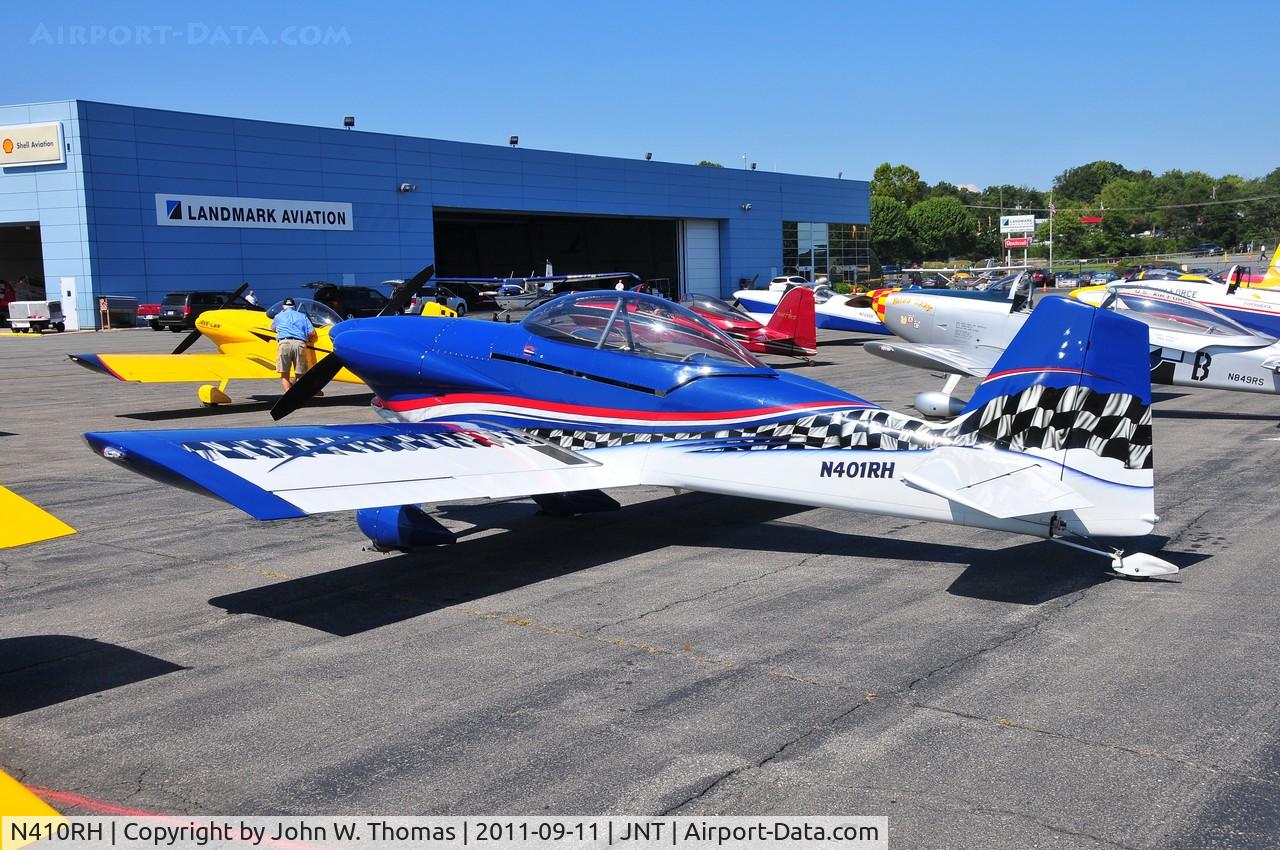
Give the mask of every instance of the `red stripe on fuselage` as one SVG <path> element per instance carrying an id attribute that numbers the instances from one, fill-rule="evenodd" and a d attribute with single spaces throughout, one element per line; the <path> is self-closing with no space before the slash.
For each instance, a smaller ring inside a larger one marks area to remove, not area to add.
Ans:
<path id="1" fill-rule="evenodd" d="M 577 405 L 490 394 L 455 394 L 435 397 L 390 401 L 375 398 L 374 404 L 390 411 L 415 410 L 457 404 L 498 404 L 517 407 L 524 407 L 541 412 L 550 412 L 616 419 L 642 419 L 656 422 L 731 419 L 764 416 L 802 410 L 830 407 L 871 407 L 869 402 L 846 401 L 814 402 L 763 408 L 727 411 L 677 412 L 627 410 Z"/>

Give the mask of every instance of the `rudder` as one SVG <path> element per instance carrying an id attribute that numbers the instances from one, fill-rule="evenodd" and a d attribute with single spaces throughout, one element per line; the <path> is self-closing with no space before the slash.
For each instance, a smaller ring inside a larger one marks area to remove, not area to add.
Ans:
<path id="1" fill-rule="evenodd" d="M 798 348 L 815 351 L 817 347 L 816 330 L 816 313 L 814 292 L 806 287 L 796 286 L 786 292 L 780 300 L 766 327 L 770 330 L 790 337 Z"/>

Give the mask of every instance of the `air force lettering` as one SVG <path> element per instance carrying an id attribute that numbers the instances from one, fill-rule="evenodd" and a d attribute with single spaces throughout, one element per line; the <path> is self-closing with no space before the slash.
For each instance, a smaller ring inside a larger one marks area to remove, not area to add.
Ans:
<path id="1" fill-rule="evenodd" d="M 353 230 L 352 204 L 337 202 L 187 195 L 156 193 L 155 198 L 156 224 L 164 226 L 328 230 Z"/>

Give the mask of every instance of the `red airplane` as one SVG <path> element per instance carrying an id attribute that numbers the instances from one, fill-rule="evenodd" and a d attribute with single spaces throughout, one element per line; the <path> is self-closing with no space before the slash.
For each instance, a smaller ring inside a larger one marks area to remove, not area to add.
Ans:
<path id="1" fill-rule="evenodd" d="M 698 294 L 689 296 L 682 304 L 739 342 L 752 353 L 773 354 L 798 358 L 812 365 L 817 351 L 815 301 L 813 292 L 810 288 L 796 286 L 785 293 L 767 325 L 763 325 L 744 312 L 717 298 Z"/>

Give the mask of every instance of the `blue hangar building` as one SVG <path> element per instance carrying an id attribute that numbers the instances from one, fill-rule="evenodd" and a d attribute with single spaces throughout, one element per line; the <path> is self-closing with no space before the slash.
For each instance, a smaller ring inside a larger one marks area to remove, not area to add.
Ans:
<path id="1" fill-rule="evenodd" d="M 444 276 L 523 276 L 543 272 L 549 260 L 556 272 L 631 271 L 646 279 L 666 278 L 682 291 L 726 295 L 746 280 L 795 271 L 848 281 L 868 266 L 869 186 L 868 182 L 537 150 L 203 115 L 77 100 L 0 107 L 0 280 L 28 282 L 22 297 L 60 299 L 72 327 L 94 327 L 99 295 L 127 295 L 151 303 L 176 290 L 229 290 L 248 280 L 262 301 L 300 292 L 302 283 L 319 280 L 367 284 L 410 276 L 429 262 Z"/>

